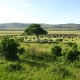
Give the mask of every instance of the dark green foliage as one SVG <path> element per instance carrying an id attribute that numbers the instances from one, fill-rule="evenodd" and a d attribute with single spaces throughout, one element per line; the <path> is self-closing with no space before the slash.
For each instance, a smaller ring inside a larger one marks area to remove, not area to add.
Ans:
<path id="1" fill-rule="evenodd" d="M 71 50 L 66 51 L 66 55 L 65 53 L 67 60 L 73 61 L 72 62 L 79 59 L 80 52 L 79 51 L 77 48 L 77 44 L 75 43 L 73 43 L 72 48 Z"/>
<path id="2" fill-rule="evenodd" d="M 51 48 L 51 52 L 52 54 L 57 56 L 61 56 L 61 52 L 62 50 L 59 46 L 55 46 Z"/>
<path id="3" fill-rule="evenodd" d="M 18 51 L 19 54 L 23 54 L 25 50 L 24 48 L 19 48 Z"/>
<path id="4" fill-rule="evenodd" d="M 1 44 L 0 47 L 2 56 L 3 56 L 8 60 L 15 60 L 19 58 L 18 54 L 17 56 L 18 51 L 19 43 L 17 42 L 13 39 L 7 38 L 9 37 L 5 37 L 1 40 Z M 23 50 L 22 48 L 21 52 Z"/>
<path id="5" fill-rule="evenodd" d="M 74 67 L 79 68 L 80 68 L 80 61 L 74 61 Z"/>
<path id="6" fill-rule="evenodd" d="M 29 35 L 34 35 L 32 34 L 36 35 L 37 38 L 38 36 L 43 34 L 47 34 L 47 31 L 43 30 L 40 26 L 42 25 L 38 24 L 31 24 L 26 30 L 25 28 L 25 33 Z"/>
<path id="7" fill-rule="evenodd" d="M 74 61 L 79 59 L 80 52 L 73 49 L 69 51 L 66 53 L 67 60 L 69 60 L 73 62 Z"/>
<path id="8" fill-rule="evenodd" d="M 72 49 L 77 50 L 77 45 L 78 44 L 74 43 L 73 42 Z"/>
<path id="9" fill-rule="evenodd" d="M 73 43 L 71 42 L 66 43 L 71 47 L 72 47 Z"/>

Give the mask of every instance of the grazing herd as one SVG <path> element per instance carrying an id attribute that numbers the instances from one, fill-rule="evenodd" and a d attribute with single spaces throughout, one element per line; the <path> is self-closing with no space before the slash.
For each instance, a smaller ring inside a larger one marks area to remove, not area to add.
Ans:
<path id="1" fill-rule="evenodd" d="M 31 37 L 27 35 L 24 37 L 24 42 L 32 42 L 45 43 L 53 43 L 57 42 L 68 41 L 70 38 L 73 42 L 75 38 L 77 40 L 79 37 L 80 39 L 80 35 L 76 34 L 48 34 L 46 35 L 39 35 L 38 39 L 36 36 L 31 36 Z"/>
<path id="2" fill-rule="evenodd" d="M 70 38 L 73 42 L 75 38 L 75 40 L 76 40 L 80 38 L 80 34 L 51 34 L 43 35 L 39 35 L 38 39 L 35 35 L 24 35 L 20 34 L 22 35 L 7 35 L 7 37 L 12 38 L 18 39 L 16 38 L 18 38 L 22 40 L 22 42 L 28 42 L 32 43 L 30 42 L 43 43 L 53 43 L 65 41 L 65 42 L 69 40 Z M 6 36 L 0 36 L 0 40 L 1 39 Z"/>

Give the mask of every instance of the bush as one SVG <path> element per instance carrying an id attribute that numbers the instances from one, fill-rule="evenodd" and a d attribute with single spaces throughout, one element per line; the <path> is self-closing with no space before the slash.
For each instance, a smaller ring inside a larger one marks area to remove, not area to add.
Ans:
<path id="1" fill-rule="evenodd" d="M 72 42 L 67 42 L 67 43 L 71 48 L 73 44 Z"/>
<path id="2" fill-rule="evenodd" d="M 80 52 L 73 49 L 71 50 L 67 52 L 66 51 L 66 56 L 67 60 L 69 60 L 73 62 L 73 61 L 78 60 L 80 53 Z"/>
<path id="3" fill-rule="evenodd" d="M 18 47 L 19 47 L 19 43 L 17 42 L 13 39 L 7 38 L 9 37 L 4 37 L 1 41 L 0 50 L 1 48 L 0 52 L 1 50 L 1 55 L 3 56 L 8 60 L 17 60 L 19 57 L 17 54 L 19 50 Z M 22 48 L 21 51 L 23 50 Z"/>
<path id="4" fill-rule="evenodd" d="M 19 48 L 18 51 L 19 54 L 23 54 L 25 50 L 24 48 Z"/>
<path id="5" fill-rule="evenodd" d="M 79 51 L 77 48 L 77 44 L 75 43 L 73 43 L 72 48 L 72 49 L 65 52 L 65 56 L 66 55 L 65 57 L 67 58 L 67 60 L 73 61 L 72 62 L 79 59 L 80 52 Z"/>
<path id="6" fill-rule="evenodd" d="M 77 44 L 75 43 L 73 43 L 72 48 L 73 50 L 77 50 Z"/>
<path id="7" fill-rule="evenodd" d="M 51 48 L 51 53 L 57 56 L 61 56 L 62 54 L 61 53 L 62 49 L 58 46 L 53 46 L 55 47 Z"/>

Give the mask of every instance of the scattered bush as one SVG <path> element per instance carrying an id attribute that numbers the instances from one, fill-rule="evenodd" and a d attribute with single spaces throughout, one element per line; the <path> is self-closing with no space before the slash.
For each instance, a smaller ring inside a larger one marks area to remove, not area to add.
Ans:
<path id="1" fill-rule="evenodd" d="M 54 55 L 59 56 L 63 55 L 61 53 L 62 49 L 58 46 L 55 46 L 51 48 L 51 53 Z"/>
<path id="2" fill-rule="evenodd" d="M 15 60 L 19 59 L 19 56 L 17 55 L 19 50 L 19 52 L 22 51 L 23 51 L 23 48 L 19 49 L 18 47 L 20 46 L 18 42 L 17 42 L 13 39 L 7 38 L 9 37 L 4 37 L 1 41 L 0 47 L 1 51 L 0 49 L 1 53 L 2 57 L 3 56 L 8 60 Z M 21 52 L 21 53 L 22 53 L 23 52 Z"/>
<path id="3" fill-rule="evenodd" d="M 80 52 L 79 51 L 71 50 L 66 52 L 66 56 L 67 60 L 69 60 L 73 62 L 74 61 L 79 59 Z"/>
<path id="4" fill-rule="evenodd" d="M 66 59 L 72 61 L 72 62 L 79 59 L 80 52 L 79 51 L 77 48 L 77 44 L 75 43 L 73 43 L 72 48 L 71 50 L 65 51 L 65 53 Z"/>
<path id="5" fill-rule="evenodd" d="M 72 42 L 67 42 L 67 43 L 71 48 L 73 44 Z"/>

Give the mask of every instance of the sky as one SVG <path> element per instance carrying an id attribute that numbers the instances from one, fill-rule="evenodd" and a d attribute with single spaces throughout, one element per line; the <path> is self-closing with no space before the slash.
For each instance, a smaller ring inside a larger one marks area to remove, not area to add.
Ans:
<path id="1" fill-rule="evenodd" d="M 73 23 L 80 24 L 80 0 L 0 0 L 0 23 L 10 23 L 14 22 L 15 24 L 15 22 L 22 23 L 39 23 L 54 24 L 60 24 Z"/>

